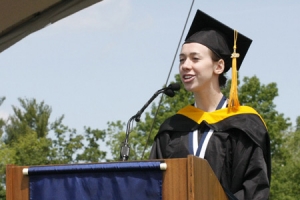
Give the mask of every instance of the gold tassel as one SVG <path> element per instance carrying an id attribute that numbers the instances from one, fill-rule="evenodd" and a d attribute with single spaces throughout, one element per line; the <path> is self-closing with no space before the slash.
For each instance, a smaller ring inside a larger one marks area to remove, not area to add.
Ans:
<path id="1" fill-rule="evenodd" d="M 234 41 L 233 52 L 231 56 L 232 60 L 232 79 L 230 93 L 228 106 L 228 110 L 231 111 L 237 111 L 240 105 L 239 102 L 238 96 L 237 81 L 237 59 L 239 56 L 239 54 L 235 52 L 237 48 L 236 45 L 238 33 L 235 29 L 234 32 Z"/>

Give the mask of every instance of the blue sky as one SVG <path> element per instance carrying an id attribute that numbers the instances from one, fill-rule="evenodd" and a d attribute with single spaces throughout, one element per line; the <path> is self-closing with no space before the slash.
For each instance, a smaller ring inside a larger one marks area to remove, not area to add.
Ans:
<path id="1" fill-rule="evenodd" d="M 0 108 L 0 116 L 5 118 L 12 113 L 12 105 L 19 106 L 18 98 L 35 98 L 39 102 L 43 101 L 52 107 L 52 119 L 65 114 L 64 124 L 81 132 L 84 126 L 101 129 L 107 128 L 106 122 L 119 120 L 127 122 L 166 81 L 188 12 L 192 1 L 176 0 L 155 0 L 149 1 L 127 0 L 105 0 L 32 34 L 0 54 L 1 79 L 0 96 L 5 96 L 6 100 Z M 275 100 L 277 110 L 285 116 L 291 118 L 291 122 L 295 124 L 296 117 L 300 115 L 300 96 L 298 86 L 300 86 L 300 58 L 299 60 L 300 32 L 300 1 L 278 1 L 272 0 L 258 1 L 212 0 L 208 1 L 195 1 L 184 37 L 198 8 L 254 40 L 240 70 L 240 76 L 257 76 L 264 85 L 276 81 L 279 91 L 279 95 Z M 174 79 L 174 75 L 178 73 L 178 59 L 177 57 L 171 73 L 170 81 Z"/>

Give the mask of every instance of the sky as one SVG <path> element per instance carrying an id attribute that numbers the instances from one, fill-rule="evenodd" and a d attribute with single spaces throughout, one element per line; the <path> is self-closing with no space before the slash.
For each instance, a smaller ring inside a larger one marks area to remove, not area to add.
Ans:
<path id="1" fill-rule="evenodd" d="M 63 123 L 71 128 L 75 128 L 82 133 L 84 126 L 102 130 L 107 128 L 107 122 L 120 120 L 125 122 L 145 105 L 149 98 L 167 82 L 168 74 L 171 69 L 169 82 L 174 80 L 174 75 L 178 73 L 178 55 L 176 51 L 178 44 L 182 44 L 181 36 L 192 1 L 188 0 L 155 0 L 149 1 L 127 0 L 104 0 L 28 36 L 0 54 L 0 66 L 1 72 L 0 97 L 5 95 L 6 99 L 0 107 L 0 117 L 5 119 L 12 114 L 12 106 L 21 107 L 18 98 L 35 99 L 39 102 L 43 101 L 52 108 L 51 121 L 65 114 Z M 296 0 L 281 1 L 277 0 L 252 1 L 216 0 L 205 1 L 195 0 L 183 37 L 185 36 L 196 12 L 199 9 L 250 38 L 253 42 L 243 63 L 240 70 L 240 78 L 257 76 L 262 84 L 276 83 L 279 90 L 279 96 L 275 98 L 276 110 L 286 116 L 295 125 L 296 116 L 300 116 L 300 95 L 298 87 L 300 83 L 300 58 L 299 60 L 300 32 L 300 1 Z M 171 68 L 174 57 L 176 58 L 173 67 Z"/>

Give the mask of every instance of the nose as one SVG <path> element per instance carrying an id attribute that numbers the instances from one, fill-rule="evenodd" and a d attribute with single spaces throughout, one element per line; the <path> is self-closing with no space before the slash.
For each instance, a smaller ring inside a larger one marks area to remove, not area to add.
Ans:
<path id="1" fill-rule="evenodd" d="M 190 64 L 192 64 L 190 60 L 189 59 L 185 59 L 180 65 L 181 70 L 186 71 L 186 70 L 190 70 L 192 67 L 192 65 Z"/>

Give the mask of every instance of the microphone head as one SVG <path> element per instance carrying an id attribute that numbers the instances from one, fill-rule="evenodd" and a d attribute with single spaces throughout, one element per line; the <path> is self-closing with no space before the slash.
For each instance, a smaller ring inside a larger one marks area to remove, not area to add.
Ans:
<path id="1" fill-rule="evenodd" d="M 168 88 L 175 91 L 180 90 L 180 84 L 178 83 L 172 83 L 166 88 Z"/>
<path id="2" fill-rule="evenodd" d="M 175 93 L 172 89 L 168 88 L 164 91 L 164 95 L 165 94 L 170 97 L 174 97 L 175 95 Z"/>

